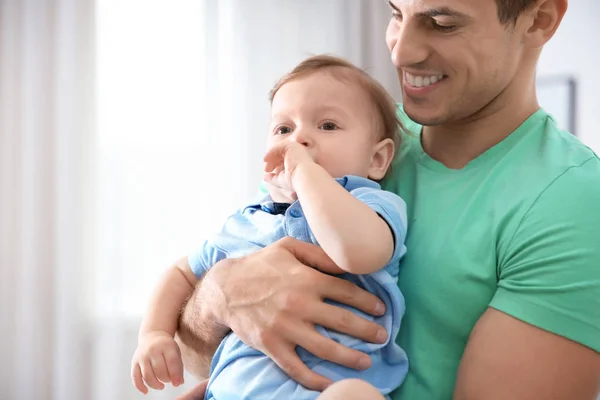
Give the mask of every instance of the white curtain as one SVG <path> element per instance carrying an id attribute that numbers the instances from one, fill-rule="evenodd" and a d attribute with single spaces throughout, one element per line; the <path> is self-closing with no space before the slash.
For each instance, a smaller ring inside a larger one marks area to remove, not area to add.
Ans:
<path id="1" fill-rule="evenodd" d="M 3 0 L 0 11 L 0 324 L 3 334 L 0 343 L 0 399 L 140 399 L 130 383 L 129 365 L 146 300 L 161 271 L 176 259 L 192 251 L 200 240 L 219 226 L 223 218 L 256 194 L 261 175 L 262 156 L 269 115 L 268 92 L 279 76 L 310 54 L 329 53 L 340 55 L 367 69 L 398 97 L 398 85 L 383 39 L 390 12 L 384 0 L 95 0 Z M 170 399 L 181 390 L 169 389 L 146 396 L 151 399 Z"/>
<path id="2" fill-rule="evenodd" d="M 5 0 L 0 3 L 0 200 L 0 391 L 1 399 L 85 399 L 91 359 L 89 353 L 90 314 L 85 282 L 88 244 L 88 185 L 93 116 L 93 3 L 85 0 Z"/>

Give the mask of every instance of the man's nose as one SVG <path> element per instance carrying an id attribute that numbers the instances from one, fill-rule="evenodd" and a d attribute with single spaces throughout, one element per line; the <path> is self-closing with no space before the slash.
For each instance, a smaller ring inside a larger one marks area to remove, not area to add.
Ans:
<path id="1" fill-rule="evenodd" d="M 425 37 L 425 33 L 420 31 L 417 25 L 410 23 L 403 23 L 391 33 L 390 43 L 391 59 L 396 68 L 404 68 L 418 65 L 427 59 L 430 53 L 429 45 Z"/>

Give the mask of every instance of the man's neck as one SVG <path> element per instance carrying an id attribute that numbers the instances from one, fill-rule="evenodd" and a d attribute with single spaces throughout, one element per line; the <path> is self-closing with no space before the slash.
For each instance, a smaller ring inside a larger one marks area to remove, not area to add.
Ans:
<path id="1" fill-rule="evenodd" d="M 530 87 L 525 92 L 521 82 L 514 82 L 499 96 L 476 114 L 466 119 L 437 126 L 423 126 L 422 144 L 426 153 L 449 168 L 460 169 L 492 147 L 506 138 L 539 108 L 535 93 L 535 86 L 532 79 L 526 87 Z"/>

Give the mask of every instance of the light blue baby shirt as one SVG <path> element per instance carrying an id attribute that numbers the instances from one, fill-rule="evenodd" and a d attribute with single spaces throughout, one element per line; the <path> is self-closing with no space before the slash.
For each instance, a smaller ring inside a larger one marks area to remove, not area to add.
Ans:
<path id="1" fill-rule="evenodd" d="M 405 310 L 404 298 L 397 285 L 399 262 L 407 250 L 404 244 L 407 226 L 406 206 L 403 200 L 395 194 L 381 190 L 379 183 L 353 175 L 335 179 L 356 198 L 370 207 L 384 219 L 392 230 L 395 242 L 394 252 L 388 265 L 383 269 L 367 275 L 355 275 L 347 273 L 341 276 L 374 294 L 386 304 L 386 311 L 383 316 L 374 317 L 332 301 L 327 302 L 349 309 L 366 319 L 376 322 L 385 328 L 389 335 L 387 343 L 373 344 L 318 326 L 318 332 L 346 346 L 368 354 L 372 360 L 372 367 L 364 371 L 353 370 L 316 357 L 302 348 L 297 347 L 297 353 L 310 369 L 335 381 L 348 378 L 356 378 L 368 381 L 386 395 L 398 387 L 403 381 L 408 369 L 408 361 L 405 352 L 395 342 Z M 199 250 L 188 257 L 190 266 L 197 277 L 201 277 L 208 269 L 222 259 L 240 257 L 261 249 L 288 235 L 308 243 L 318 244 L 304 216 L 300 202 L 296 201 L 282 214 L 273 214 L 273 202 L 268 195 L 260 203 L 247 206 L 229 217 L 220 232 L 209 240 L 205 241 Z M 250 399 L 254 400 L 281 399 L 313 400 L 321 393 L 305 388 L 291 379 L 272 361 L 262 353 L 244 344 L 235 333 L 230 333 L 222 342 L 213 357 L 208 388 L 204 399 L 227 400 Z"/>

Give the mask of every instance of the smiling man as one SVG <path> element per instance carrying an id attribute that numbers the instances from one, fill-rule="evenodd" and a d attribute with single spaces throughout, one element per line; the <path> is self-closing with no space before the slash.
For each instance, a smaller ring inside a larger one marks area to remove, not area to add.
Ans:
<path id="1" fill-rule="evenodd" d="M 600 160 L 573 136 L 558 129 L 553 119 L 537 106 L 534 71 L 542 48 L 555 33 L 567 8 L 567 0 L 389 0 L 392 15 L 385 37 L 402 87 L 403 101 L 399 114 L 412 134 L 407 135 L 384 187 L 399 194 L 407 201 L 409 222 L 406 255 L 400 266 L 399 285 L 406 299 L 407 310 L 397 342 L 407 351 L 410 367 L 405 383 L 391 397 L 396 400 L 506 400 L 594 400 L 600 387 Z M 266 353 L 289 375 L 309 388 L 324 389 L 330 382 L 302 364 L 294 349 L 299 344 L 319 357 L 354 368 L 368 367 L 369 359 L 314 332 L 315 323 L 366 340 L 378 342 L 379 327 L 347 311 L 323 302 L 326 297 L 377 315 L 379 300 L 342 280 L 305 266 L 310 265 L 331 271 L 331 263 L 318 248 L 287 239 L 242 259 L 222 261 L 207 274 L 182 314 L 180 333 L 187 367 L 206 377 L 210 356 L 230 328 L 248 344 Z"/>

